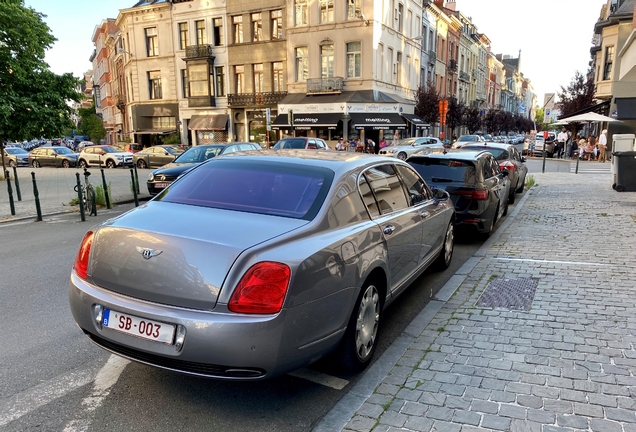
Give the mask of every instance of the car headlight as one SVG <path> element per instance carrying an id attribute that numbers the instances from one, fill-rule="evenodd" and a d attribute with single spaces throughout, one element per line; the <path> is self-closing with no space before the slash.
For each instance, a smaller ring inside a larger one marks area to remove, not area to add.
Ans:
<path id="1" fill-rule="evenodd" d="M 148 181 L 153 181 L 154 179 L 154 173 L 150 173 L 148 177 Z"/>

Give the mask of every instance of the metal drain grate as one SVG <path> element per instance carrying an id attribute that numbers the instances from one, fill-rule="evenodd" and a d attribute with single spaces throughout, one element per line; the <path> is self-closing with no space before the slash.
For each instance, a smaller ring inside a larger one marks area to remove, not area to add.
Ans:
<path id="1" fill-rule="evenodd" d="M 512 310 L 529 310 L 533 300 L 538 283 L 538 279 L 528 278 L 496 278 L 488 285 L 476 303 L 476 307 L 500 308 L 504 308 Z"/>

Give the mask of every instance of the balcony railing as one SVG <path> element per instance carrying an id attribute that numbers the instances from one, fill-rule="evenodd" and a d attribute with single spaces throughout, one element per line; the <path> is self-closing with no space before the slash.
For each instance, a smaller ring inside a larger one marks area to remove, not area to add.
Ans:
<path id="1" fill-rule="evenodd" d="M 306 90 L 307 94 L 339 93 L 341 93 L 343 89 L 343 77 L 329 77 L 327 78 L 319 78 L 307 79 L 306 86 Z"/>
<path id="2" fill-rule="evenodd" d="M 433 65 L 435 64 L 437 59 L 436 56 L 436 52 L 432 50 L 429 50 L 428 53 L 428 60 L 431 65 Z"/>
<path id="3" fill-rule="evenodd" d="M 287 92 L 266 92 L 262 93 L 250 93 L 228 94 L 228 105 L 232 107 L 250 106 L 271 105 L 279 103 L 287 94 Z"/>
<path id="4" fill-rule="evenodd" d="M 457 61 L 455 60 L 450 60 L 449 65 L 449 70 L 453 72 L 456 72 L 457 70 Z"/>
<path id="5" fill-rule="evenodd" d="M 459 79 L 466 82 L 470 81 L 470 74 L 466 73 L 468 72 L 460 71 L 459 74 Z"/>
<path id="6" fill-rule="evenodd" d="M 213 45 L 207 44 L 197 45 L 187 46 L 185 52 L 185 58 L 187 59 L 202 58 L 206 58 L 213 57 L 212 51 L 213 49 Z"/>

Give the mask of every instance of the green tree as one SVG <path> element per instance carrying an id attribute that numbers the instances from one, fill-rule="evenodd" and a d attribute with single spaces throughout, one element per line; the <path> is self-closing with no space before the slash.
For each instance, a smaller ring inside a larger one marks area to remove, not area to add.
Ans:
<path id="1" fill-rule="evenodd" d="M 415 114 L 425 122 L 430 124 L 439 123 L 439 95 L 432 82 L 430 81 L 424 86 L 418 87 L 414 94 L 415 102 L 416 100 Z"/>
<path id="2" fill-rule="evenodd" d="M 106 131 L 103 125 L 102 119 L 96 115 L 94 104 L 91 108 L 79 108 L 79 114 L 80 118 L 79 129 L 82 135 L 86 135 L 95 143 L 99 143 L 101 139 L 106 136 Z"/>
<path id="3" fill-rule="evenodd" d="M 463 102 L 459 101 L 454 97 L 450 97 L 448 103 L 448 111 L 446 119 L 446 125 L 450 128 L 452 137 L 455 135 L 455 129 L 461 125 L 464 118 L 464 114 L 467 108 Z"/>
<path id="4" fill-rule="evenodd" d="M 80 81 L 69 73 L 58 75 L 51 72 L 48 65 L 44 60 L 46 49 L 50 48 L 56 39 L 43 19 L 43 15 L 25 6 L 23 0 L 0 0 L 0 68 L 0 141 L 30 139 L 36 137 L 48 137 L 59 136 L 65 128 L 72 125 L 70 117 L 74 110 L 68 105 L 68 101 L 80 102 L 82 94 L 75 90 Z M 3 174 L 6 168 L 4 158 L 2 158 Z"/>
<path id="5" fill-rule="evenodd" d="M 594 73 L 590 69 L 585 76 L 581 72 L 576 71 L 574 76 L 567 88 L 561 87 L 561 91 L 557 93 L 562 105 L 560 117 L 567 117 L 579 111 L 594 105 L 594 92 L 595 88 L 594 81 Z M 566 127 L 571 131 L 572 136 L 576 136 L 578 131 L 582 126 L 582 123 L 571 123 Z"/>
<path id="6" fill-rule="evenodd" d="M 463 123 L 468 129 L 471 134 L 481 129 L 482 125 L 482 120 L 480 110 L 476 108 L 467 108 L 464 115 Z"/>

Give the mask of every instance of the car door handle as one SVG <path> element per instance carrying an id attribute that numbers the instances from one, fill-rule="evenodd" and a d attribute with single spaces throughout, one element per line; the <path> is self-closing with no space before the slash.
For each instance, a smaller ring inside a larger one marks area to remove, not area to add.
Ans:
<path id="1" fill-rule="evenodd" d="M 383 230 L 384 234 L 389 235 L 390 235 L 394 232 L 395 228 L 395 227 L 391 225 L 386 225 Z"/>
<path id="2" fill-rule="evenodd" d="M 430 213 L 427 211 L 422 211 L 420 214 L 421 218 L 424 219 L 430 216 Z"/>

